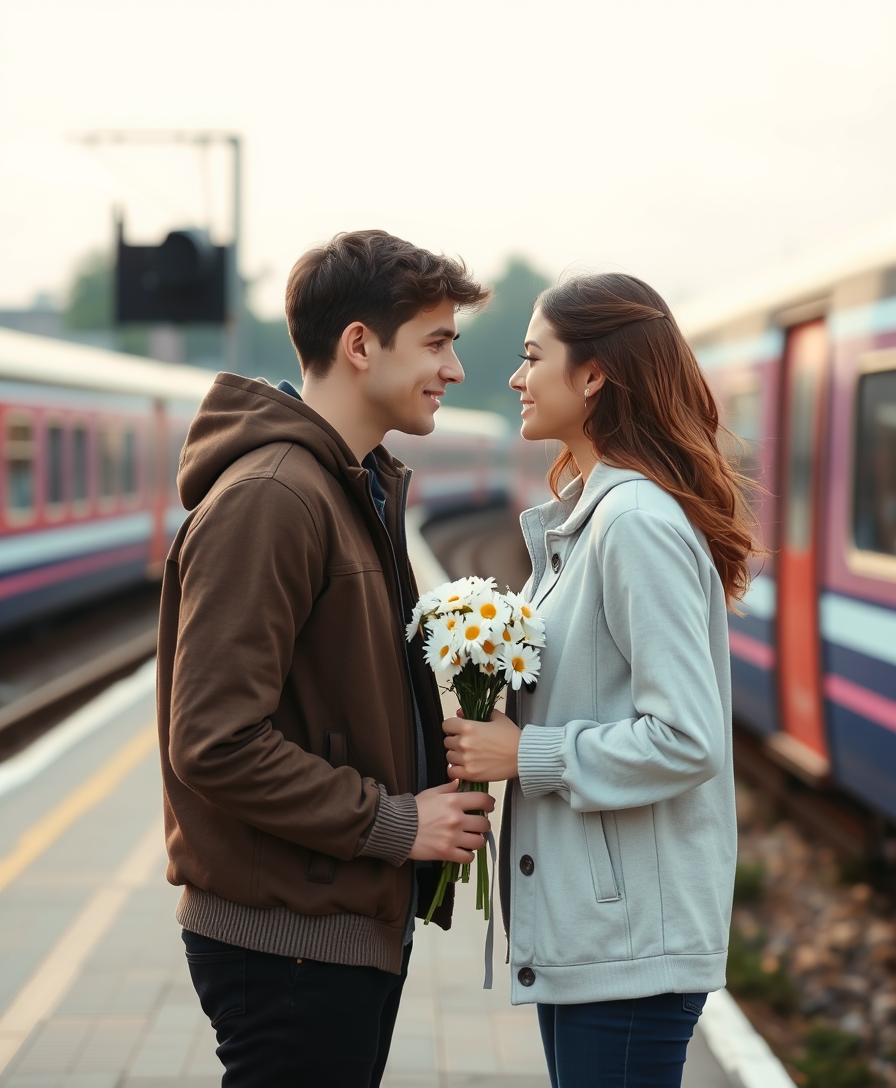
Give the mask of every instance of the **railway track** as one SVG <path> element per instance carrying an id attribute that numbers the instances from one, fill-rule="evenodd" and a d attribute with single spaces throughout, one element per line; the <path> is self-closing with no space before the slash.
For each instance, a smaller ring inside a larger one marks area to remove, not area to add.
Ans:
<path id="1" fill-rule="evenodd" d="M 481 511 L 436 519 L 424 525 L 422 531 L 425 540 L 452 579 L 472 574 L 482 577 L 494 576 L 501 589 L 506 585 L 513 591 L 519 591 L 528 577 L 530 569 L 529 559 L 518 523 L 506 505 Z"/>
<path id="2" fill-rule="evenodd" d="M 158 602 L 158 587 L 148 586 L 61 616 L 40 626 L 7 634 L 0 642 L 0 760 L 15 754 L 116 680 L 155 654 Z"/>

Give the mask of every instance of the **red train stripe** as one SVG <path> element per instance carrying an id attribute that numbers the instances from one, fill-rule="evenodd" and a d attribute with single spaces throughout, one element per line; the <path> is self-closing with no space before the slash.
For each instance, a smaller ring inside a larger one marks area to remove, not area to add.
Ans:
<path id="1" fill-rule="evenodd" d="M 0 599 L 5 599 L 123 563 L 144 559 L 148 553 L 146 542 L 88 556 L 11 576 L 0 582 Z"/>
<path id="2" fill-rule="evenodd" d="M 736 630 L 729 628 L 729 645 L 731 653 L 752 665 L 770 671 L 775 665 L 775 654 L 772 646 Z"/>
<path id="3" fill-rule="evenodd" d="M 841 706 L 891 731 L 896 732 L 896 701 L 890 699 L 871 691 L 835 674 L 829 674 L 824 677 L 823 690 L 827 697 Z"/>

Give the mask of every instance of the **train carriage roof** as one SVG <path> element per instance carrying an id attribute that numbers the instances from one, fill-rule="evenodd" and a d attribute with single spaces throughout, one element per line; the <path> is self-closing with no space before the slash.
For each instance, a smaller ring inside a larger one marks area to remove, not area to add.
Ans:
<path id="1" fill-rule="evenodd" d="M 853 277 L 896 266 L 896 218 L 869 233 L 852 235 L 822 249 L 750 276 L 744 281 L 675 307 L 675 317 L 689 340 L 698 340 L 739 319 L 773 313 L 808 302 L 813 302 L 829 296 L 838 284 Z"/>
<path id="2" fill-rule="evenodd" d="M 0 378 L 72 388 L 144 396 L 169 400 L 200 401 L 216 377 L 213 371 L 191 366 L 163 363 L 122 353 L 6 329 L 0 329 Z"/>
<path id="3" fill-rule="evenodd" d="M 67 388 L 144 396 L 168 400 L 198 402 L 204 397 L 215 377 L 214 371 L 197 367 L 164 363 L 123 353 L 0 328 L 0 379 L 61 386 Z M 436 431 L 443 435 L 460 434 L 485 437 L 503 437 L 510 430 L 507 421 L 497 413 L 445 406 L 436 415 Z"/>

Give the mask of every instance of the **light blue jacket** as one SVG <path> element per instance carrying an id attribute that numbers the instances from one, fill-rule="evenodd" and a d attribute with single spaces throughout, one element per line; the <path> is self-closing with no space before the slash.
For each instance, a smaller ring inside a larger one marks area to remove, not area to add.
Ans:
<path id="1" fill-rule="evenodd" d="M 510 867 L 510 952 L 513 1002 L 573 1003 L 714 990 L 724 985 L 736 850 L 727 615 L 723 588 L 705 540 L 672 497 L 638 473 L 597 465 L 583 490 L 580 479 L 568 487 L 560 500 L 525 512 L 521 519 L 534 570 L 525 592 L 546 618 L 546 640 L 538 684 L 516 703 L 520 725 L 519 780 L 513 783 Z"/>

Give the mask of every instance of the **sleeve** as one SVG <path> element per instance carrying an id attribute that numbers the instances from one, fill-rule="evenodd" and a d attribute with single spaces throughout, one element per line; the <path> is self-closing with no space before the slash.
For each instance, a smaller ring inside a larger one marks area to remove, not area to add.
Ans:
<path id="1" fill-rule="evenodd" d="M 401 865 L 406 859 L 417 833 L 417 809 L 413 795 L 390 797 L 382 786 L 350 767 L 333 768 L 326 760 L 307 752 L 273 728 L 270 717 L 279 704 L 291 663 L 296 639 L 324 582 L 324 548 L 312 515 L 300 497 L 273 478 L 244 480 L 223 492 L 186 537 L 180 555 L 181 604 L 173 680 L 169 756 L 176 776 L 206 801 L 265 832 L 343 860 L 365 853 Z"/>
<path id="2" fill-rule="evenodd" d="M 612 722 L 573 720 L 560 727 L 526 726 L 522 733 L 519 758 L 521 787 L 528 798 L 556 791 L 576 810 L 585 811 L 639 807 L 672 798 L 709 780 L 720 771 L 724 756 L 724 712 L 710 647 L 707 592 L 701 585 L 696 555 L 671 523 L 646 511 L 632 510 L 617 516 L 598 545 L 604 590 L 604 611 L 610 635 L 630 666 L 635 716 Z"/>

